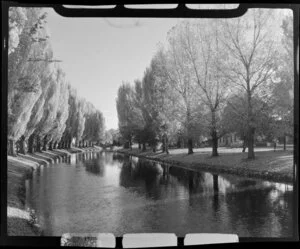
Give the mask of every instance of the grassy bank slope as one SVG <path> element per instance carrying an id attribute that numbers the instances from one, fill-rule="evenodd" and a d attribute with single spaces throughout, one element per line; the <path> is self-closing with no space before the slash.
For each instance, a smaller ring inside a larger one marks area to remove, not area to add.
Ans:
<path id="1" fill-rule="evenodd" d="M 219 173 L 227 173 L 250 177 L 259 178 L 274 181 L 287 182 L 291 183 L 293 180 L 293 150 L 283 151 L 273 151 L 268 148 L 264 149 L 257 149 L 256 154 L 256 160 L 247 160 L 247 153 L 243 153 L 236 149 L 220 148 L 218 157 L 211 157 L 211 148 L 196 149 L 194 153 L 195 154 L 187 155 L 187 149 L 171 149 L 169 155 L 159 152 L 153 152 L 150 150 L 143 152 L 135 148 L 133 149 L 122 149 L 117 151 L 120 152 L 158 161 L 169 163 L 182 167 L 189 168 L 196 170 L 204 170 Z"/>

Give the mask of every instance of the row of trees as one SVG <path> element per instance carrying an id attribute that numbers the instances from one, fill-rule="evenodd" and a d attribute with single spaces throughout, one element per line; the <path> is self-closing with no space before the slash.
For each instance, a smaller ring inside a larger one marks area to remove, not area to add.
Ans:
<path id="1" fill-rule="evenodd" d="M 104 135 L 104 119 L 102 113 L 96 109 L 93 105 L 77 95 L 76 90 L 67 82 L 65 74 L 59 65 L 60 60 L 54 59 L 46 24 L 47 22 L 47 14 L 42 12 L 41 8 L 21 8 L 10 8 L 9 13 L 9 37 L 8 62 L 8 155 L 16 155 L 16 147 L 19 153 L 24 153 L 59 148 L 70 148 L 72 141 L 78 146 L 86 146 L 88 142 L 98 142 L 102 140 Z"/>
<path id="2" fill-rule="evenodd" d="M 269 140 L 279 137 L 293 134 L 293 50 L 292 15 L 284 18 L 281 27 L 274 26 L 274 10 L 258 9 L 248 10 L 246 15 L 240 18 L 220 20 L 205 20 L 183 21 L 179 23 L 168 32 L 168 42 L 165 47 L 161 45 L 152 59 L 150 66 L 146 69 L 142 80 L 136 80 L 133 85 L 124 82 L 118 91 L 117 106 L 120 133 L 126 141 L 125 146 L 130 147 L 133 141 L 137 142 L 145 150 L 148 143 L 155 152 L 158 141 L 162 142 L 162 151 L 168 153 L 168 144 L 177 140 L 188 147 L 188 154 L 193 153 L 193 146 L 198 143 L 208 138 L 212 145 L 212 156 L 218 156 L 218 140 L 227 133 L 235 132 L 248 144 L 248 159 L 255 159 L 254 150 L 255 137 L 259 135 Z"/>

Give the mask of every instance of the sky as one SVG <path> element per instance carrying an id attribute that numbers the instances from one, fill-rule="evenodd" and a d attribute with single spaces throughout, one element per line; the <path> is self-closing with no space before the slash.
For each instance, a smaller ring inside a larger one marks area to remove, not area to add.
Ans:
<path id="1" fill-rule="evenodd" d="M 76 88 L 79 96 L 83 97 L 103 113 L 105 120 L 106 129 L 118 129 L 118 120 L 116 106 L 116 99 L 119 86 L 124 82 L 133 83 L 135 79 L 141 79 L 146 68 L 150 63 L 151 59 L 156 51 L 159 43 L 165 44 L 167 33 L 181 19 L 157 18 L 72 18 L 63 17 L 58 14 L 51 8 L 47 8 L 48 16 L 48 26 L 50 38 L 54 53 L 54 58 L 62 60 L 61 65 L 62 69 L 66 72 L 67 79 L 74 88 Z"/>
<path id="2" fill-rule="evenodd" d="M 116 108 L 116 99 L 119 86 L 124 82 L 133 83 L 136 78 L 141 79 L 146 68 L 150 63 L 151 59 L 156 51 L 159 42 L 164 43 L 166 40 L 167 31 L 175 25 L 179 19 L 161 19 L 115 18 L 69 18 L 63 17 L 58 14 L 52 9 L 45 9 L 48 13 L 48 24 L 50 39 L 54 53 L 54 58 L 62 60 L 61 65 L 62 69 L 66 72 L 66 78 L 74 88 L 76 88 L 79 96 L 83 97 L 90 102 L 103 113 L 107 129 L 113 128 L 118 129 L 118 120 Z"/>

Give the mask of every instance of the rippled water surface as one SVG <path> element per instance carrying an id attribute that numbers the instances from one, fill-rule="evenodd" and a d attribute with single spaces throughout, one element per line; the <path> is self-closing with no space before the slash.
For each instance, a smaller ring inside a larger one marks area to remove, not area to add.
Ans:
<path id="1" fill-rule="evenodd" d="M 243 237 L 275 237 L 292 235 L 292 226 L 293 186 L 284 184 L 244 178 L 229 175 L 214 175 L 210 173 L 190 171 L 182 168 L 170 167 L 164 165 L 110 152 L 92 152 L 83 154 L 73 155 L 62 162 L 45 167 L 40 168 L 34 172 L 33 178 L 27 183 L 27 205 L 37 211 L 38 217 L 46 235 L 59 236 L 67 232 L 80 233 L 97 232 L 110 232 L 121 237 L 124 233 L 151 232 L 174 232 L 178 237 L 190 232 L 206 232 L 235 233 Z"/>

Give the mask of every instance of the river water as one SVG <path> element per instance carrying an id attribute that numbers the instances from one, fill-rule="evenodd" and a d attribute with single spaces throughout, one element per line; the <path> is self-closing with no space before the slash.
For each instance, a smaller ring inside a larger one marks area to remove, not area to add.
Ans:
<path id="1" fill-rule="evenodd" d="M 181 237 L 188 233 L 202 232 L 215 233 L 235 233 L 242 237 L 285 237 L 292 236 L 293 217 L 293 186 L 291 185 L 239 177 L 225 174 L 215 175 L 205 172 L 197 172 L 175 167 L 169 167 L 161 164 L 111 152 L 89 152 L 82 154 L 75 154 L 58 163 L 37 169 L 34 173 L 32 179 L 27 182 L 27 190 L 26 205 L 36 210 L 39 222 L 44 230 L 46 236 L 60 236 L 64 233 L 110 232 L 117 236 L 121 236 L 125 233 L 154 232 L 172 232 Z"/>

